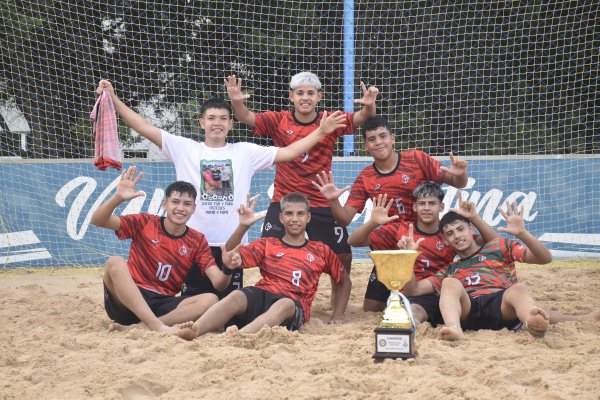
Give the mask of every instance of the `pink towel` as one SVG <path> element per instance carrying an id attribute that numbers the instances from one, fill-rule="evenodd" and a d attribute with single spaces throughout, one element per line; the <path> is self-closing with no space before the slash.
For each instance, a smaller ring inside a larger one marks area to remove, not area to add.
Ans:
<path id="1" fill-rule="evenodd" d="M 122 169 L 121 157 L 121 153 L 119 148 L 118 133 L 116 114 L 110 93 L 105 89 L 98 99 L 89 117 L 94 121 L 93 130 L 95 145 L 95 154 L 94 165 L 100 170 L 104 171 L 107 167 L 114 168 L 118 170 Z"/>

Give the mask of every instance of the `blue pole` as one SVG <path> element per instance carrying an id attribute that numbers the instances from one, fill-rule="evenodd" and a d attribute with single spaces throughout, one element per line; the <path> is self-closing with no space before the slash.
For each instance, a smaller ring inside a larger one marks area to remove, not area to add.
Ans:
<path id="1" fill-rule="evenodd" d="M 354 0 L 344 0 L 344 51 L 343 82 L 344 90 L 343 94 L 344 102 L 344 111 L 349 112 L 354 112 Z M 344 135 L 343 156 L 350 156 L 354 155 L 354 135 Z"/>

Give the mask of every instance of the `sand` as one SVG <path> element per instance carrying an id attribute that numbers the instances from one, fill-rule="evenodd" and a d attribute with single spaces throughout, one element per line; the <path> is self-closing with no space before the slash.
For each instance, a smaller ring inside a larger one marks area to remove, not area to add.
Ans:
<path id="1" fill-rule="evenodd" d="M 370 266 L 358 265 L 352 270 L 353 290 L 344 325 L 326 325 L 330 312 L 328 278 L 323 280 L 313 307 L 313 318 L 298 332 L 290 333 L 282 328 L 265 328 L 255 335 L 231 338 L 212 333 L 190 343 L 168 335 L 137 329 L 126 332 L 108 332 L 109 321 L 102 306 L 102 271 L 98 269 L 7 271 L 0 273 L 1 306 L 0 399 L 113 399 L 174 398 L 215 399 L 565 399 L 600 399 L 600 321 L 570 322 L 552 326 L 544 339 L 534 339 L 524 332 L 498 331 L 467 332 L 467 340 L 455 343 L 437 340 L 438 329 L 424 323 L 417 330 L 418 358 L 411 360 L 373 361 L 374 341 L 373 329 L 381 319 L 380 314 L 362 312 L 361 306 Z M 519 276 L 540 303 L 569 313 L 581 313 L 600 308 L 600 262 L 555 263 L 545 267 L 519 267 Z M 257 279 L 257 270 L 246 273 L 248 284 Z"/>

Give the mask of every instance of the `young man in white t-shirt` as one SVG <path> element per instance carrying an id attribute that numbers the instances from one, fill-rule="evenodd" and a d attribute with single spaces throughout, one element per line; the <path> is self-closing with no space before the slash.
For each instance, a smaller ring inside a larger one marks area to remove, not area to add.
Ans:
<path id="1" fill-rule="evenodd" d="M 205 133 L 204 142 L 198 142 L 191 139 L 173 135 L 156 127 L 121 101 L 116 95 L 112 84 L 106 80 L 101 80 L 97 90 L 100 95 L 106 89 L 111 95 L 116 111 L 128 126 L 160 148 L 165 155 L 173 162 L 178 180 L 190 182 L 197 188 L 199 194 L 196 201 L 196 211 L 187 224 L 206 236 L 217 264 L 225 271 L 230 272 L 222 266 L 220 245 L 225 243 L 238 224 L 237 206 L 244 204 L 250 191 L 251 177 L 258 171 L 270 168 L 275 164 L 293 160 L 310 149 L 329 133 L 344 127 L 345 115 L 338 111 L 324 116 L 318 128 L 305 138 L 282 148 L 262 146 L 247 142 L 227 143 L 227 136 L 234 123 L 230 105 L 222 99 L 210 99 L 203 104 L 199 122 Z M 233 290 L 242 286 L 242 270 L 235 270 L 230 286 L 224 292 L 217 292 L 197 268 L 192 268 L 182 290 L 182 295 L 194 295 L 205 292 L 214 292 L 221 298 Z M 204 170 L 221 171 L 218 188 L 213 182 L 206 186 Z M 222 170 L 227 170 L 228 189 L 221 187 L 223 179 Z M 248 241 L 246 235 L 242 241 L 245 245 Z"/>

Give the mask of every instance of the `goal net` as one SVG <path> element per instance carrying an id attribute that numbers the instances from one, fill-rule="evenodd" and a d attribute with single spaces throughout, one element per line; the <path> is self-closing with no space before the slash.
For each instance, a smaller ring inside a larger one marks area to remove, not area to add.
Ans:
<path id="1" fill-rule="evenodd" d="M 598 6 L 591 2 L 567 1 L 500 2 L 472 1 L 452 5 L 419 1 L 278 1 L 264 2 L 180 1 L 6 1 L 0 3 L 0 264 L 6 266 L 102 264 L 108 254 L 126 254 L 127 243 L 119 243 L 113 234 L 88 225 L 91 213 L 114 189 L 118 171 L 96 171 L 91 163 L 94 153 L 89 115 L 95 101 L 95 86 L 102 77 L 113 81 L 120 98 L 154 124 L 174 134 L 203 140 L 197 120 L 203 100 L 213 96 L 226 97 L 223 80 L 230 73 L 242 78 L 248 107 L 257 112 L 289 108 L 288 86 L 291 75 L 306 70 L 315 72 L 324 84 L 323 109 L 351 111 L 351 99 L 361 97 L 360 81 L 379 88 L 378 112 L 391 120 L 398 150 L 419 148 L 448 164 L 448 152 L 469 159 L 469 184 L 462 192 L 476 203 L 487 222 L 495 226 L 503 224 L 496 208 L 509 199 L 525 205 L 528 228 L 559 256 L 592 257 L 600 254 L 600 185 L 598 101 Z M 145 211 L 159 213 L 162 190 L 175 176 L 173 165 L 155 148 L 120 122 L 119 131 L 125 165 L 137 164 L 145 174 L 141 185 L 147 196 L 118 209 L 118 213 Z M 369 162 L 359 131 L 353 137 L 337 144 L 333 175 L 340 186 L 349 184 Z M 258 208 L 266 210 L 273 171 L 255 175 L 252 191 L 262 194 Z M 247 127 L 237 123 L 229 138 L 233 141 L 256 141 Z M 446 208 L 456 205 L 457 190 L 447 187 Z M 369 207 L 350 225 L 350 231 L 369 217 Z M 365 258 L 364 249 L 356 249 L 354 258 Z M 250 238 L 260 236 L 255 226 Z"/>

